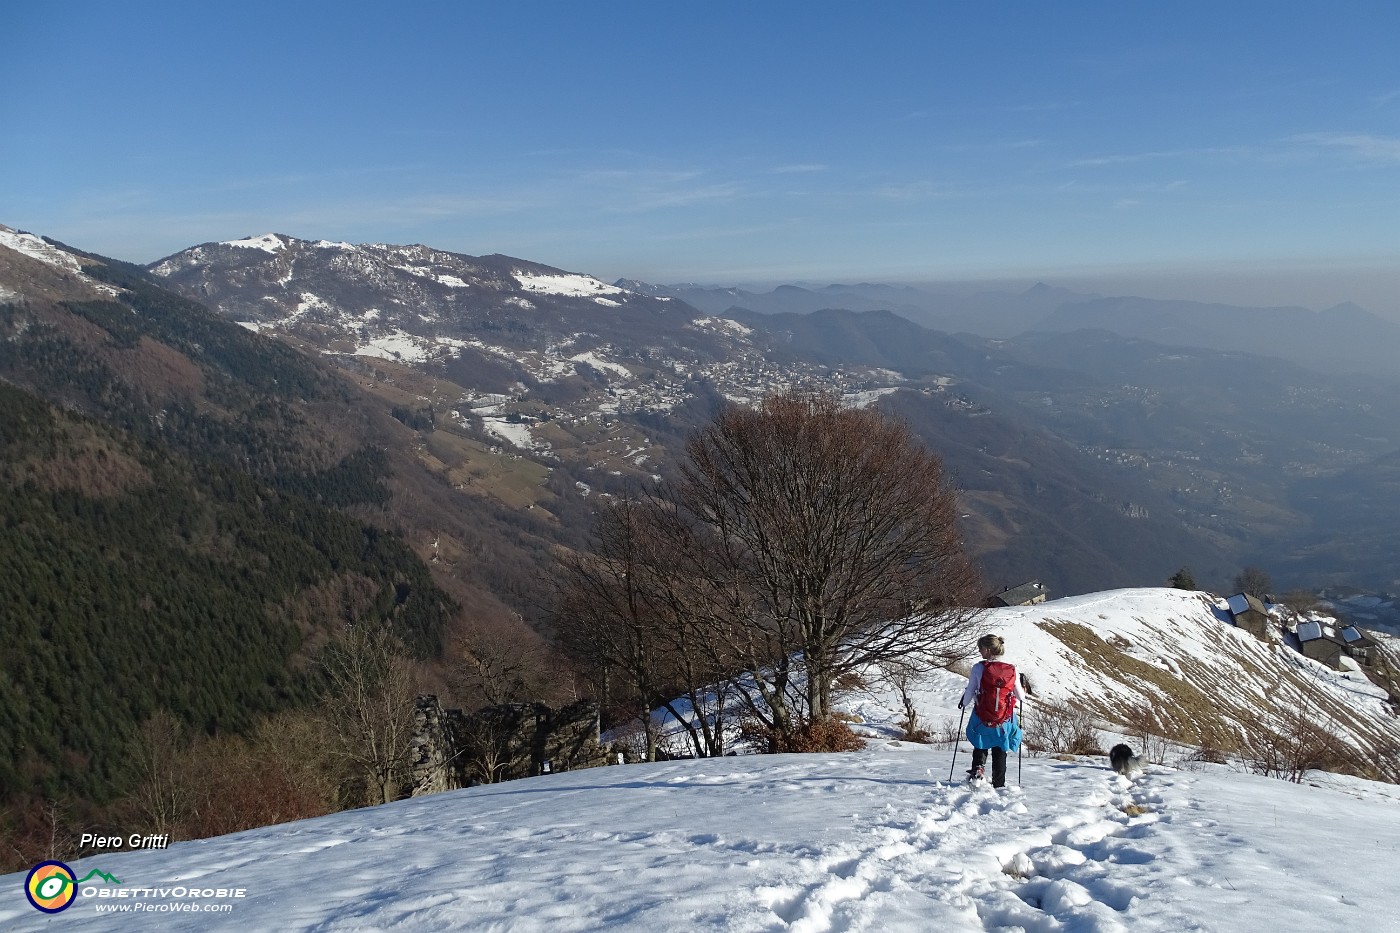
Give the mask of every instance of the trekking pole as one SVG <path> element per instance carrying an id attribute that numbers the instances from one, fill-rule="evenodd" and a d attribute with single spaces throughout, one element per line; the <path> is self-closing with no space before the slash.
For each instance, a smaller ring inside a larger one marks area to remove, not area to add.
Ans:
<path id="1" fill-rule="evenodd" d="M 1022 768 L 1025 744 L 1026 740 L 1025 731 L 1025 712 L 1028 706 L 1027 699 L 1023 697 L 1021 708 L 1021 737 L 1018 746 L 1018 786 L 1022 786 Z"/>
<path id="2" fill-rule="evenodd" d="M 949 781 L 953 781 L 953 773 L 955 766 L 957 750 L 963 728 L 963 721 L 966 715 L 966 711 L 965 707 L 960 707 L 960 718 L 957 732 L 955 733 L 952 759 L 950 763 L 950 770 Z"/>

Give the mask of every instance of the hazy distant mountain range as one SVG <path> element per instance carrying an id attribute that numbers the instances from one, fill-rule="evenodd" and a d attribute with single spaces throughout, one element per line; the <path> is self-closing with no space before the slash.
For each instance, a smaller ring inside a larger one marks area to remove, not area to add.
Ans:
<path id="1" fill-rule="evenodd" d="M 1400 328 L 1359 309 L 1255 309 L 1079 294 L 1041 284 L 1019 293 L 943 294 L 881 284 L 778 288 L 768 292 L 596 280 L 509 257 L 468 257 L 422 247 L 352 246 L 271 235 L 189 249 L 152 265 L 160 279 L 250 327 L 288 336 L 358 368 L 406 366 L 437 376 L 431 404 L 459 427 L 564 474 L 579 492 L 661 473 L 679 438 L 721 400 L 745 400 L 791 384 L 836 387 L 859 405 L 877 401 L 907 417 L 945 457 L 966 492 L 968 532 L 994 581 L 1042 577 L 1060 593 L 1158 581 L 1177 564 L 1194 564 L 1205 578 L 1223 580 L 1244 562 L 1267 563 L 1284 582 L 1390 586 L 1396 574 L 1374 546 L 1390 534 L 1384 520 L 1334 528 L 1311 489 L 1346 470 L 1381 481 L 1380 463 L 1400 448 L 1400 404 L 1384 373 L 1394 371 Z M 1073 530 L 1073 547 L 1044 548 L 1050 530 Z"/>
<path id="2" fill-rule="evenodd" d="M 684 435 L 725 400 L 746 401 L 777 389 L 802 385 L 840 390 L 852 403 L 890 405 L 915 422 L 966 488 L 968 533 L 994 581 L 1008 585 L 1038 576 L 1061 592 L 1098 588 L 1100 581 L 1157 582 L 1185 562 L 1222 576 L 1232 568 L 1227 549 L 1176 518 L 1169 497 L 1038 424 L 1008 392 L 1082 384 L 1084 377 L 1024 363 L 1002 349 L 928 330 L 890 312 L 833 312 L 799 316 L 703 313 L 682 300 L 503 257 L 467 257 L 418 247 L 352 246 L 268 236 L 193 248 L 150 266 L 160 280 L 251 328 L 311 346 L 357 373 L 372 391 L 408 390 L 401 404 L 434 411 L 437 429 L 425 443 L 445 474 L 467 490 L 504 495 L 472 474 L 482 452 L 449 449 L 475 441 L 539 465 L 553 481 L 511 491 L 508 501 L 554 512 L 561 508 L 560 487 L 579 495 L 619 491 L 626 480 L 646 483 L 663 474 Z M 1074 547 L 1042 547 L 1051 535 L 1076 542 Z"/>
<path id="3" fill-rule="evenodd" d="M 1353 322 L 1331 329 L 1331 353 L 1378 356 L 1395 328 L 1361 310 L 1248 309 L 1080 295 L 1040 284 L 1019 294 L 937 295 L 887 284 L 777 289 L 766 294 L 622 281 L 614 284 L 507 256 L 470 257 L 424 246 L 353 245 L 272 234 L 190 248 L 148 266 L 155 280 L 251 330 L 309 349 L 344 373 L 416 437 L 404 454 L 457 490 L 507 510 L 525 509 L 582 535 L 591 497 L 662 477 L 685 434 L 727 400 L 744 401 L 792 385 L 837 389 L 854 404 L 878 404 L 903 415 L 941 453 L 966 494 L 968 536 L 994 583 L 1040 578 L 1062 593 L 1159 582 L 1182 564 L 1220 585 L 1246 562 L 1266 565 L 1284 585 L 1393 587 L 1397 574 L 1387 558 L 1400 502 L 1389 485 L 1400 446 L 1400 392 L 1385 378 L 1310 367 L 1277 350 L 1271 355 L 1215 346 L 1257 330 L 1259 344 L 1288 342 L 1291 322 L 1304 316 Z M 910 319 L 937 315 L 1000 335 L 933 330 Z M 1148 340 L 1138 330 L 1182 333 L 1179 339 Z M 812 310 L 812 306 L 839 302 L 855 308 Z M 1325 354 L 1319 336 L 1310 362 Z"/>
<path id="4" fill-rule="evenodd" d="M 652 286 L 628 280 L 628 287 L 653 295 L 675 297 L 712 314 L 739 309 L 762 313 L 808 313 L 831 308 L 858 311 L 889 310 L 931 329 L 1005 339 L 1029 331 L 1067 332 L 1094 328 L 1164 344 L 1274 356 L 1324 371 L 1400 377 L 1400 325 L 1347 302 L 1318 312 L 1300 307 L 1245 307 L 1188 301 L 1084 294 L 1039 283 L 1021 292 L 934 292 L 909 287 L 872 284 L 834 285 L 818 288 L 784 285 L 765 292 L 693 285 Z"/>

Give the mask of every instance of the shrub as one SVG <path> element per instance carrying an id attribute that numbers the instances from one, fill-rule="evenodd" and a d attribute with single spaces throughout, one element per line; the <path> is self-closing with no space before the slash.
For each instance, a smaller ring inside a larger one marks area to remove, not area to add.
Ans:
<path id="1" fill-rule="evenodd" d="M 856 751 L 865 748 L 866 742 L 855 734 L 846 723 L 834 717 L 802 724 L 787 737 L 770 727 L 755 720 L 747 720 L 740 725 L 741 737 L 756 747 L 772 753 L 820 753 Z"/>
<path id="2" fill-rule="evenodd" d="M 1278 734 L 1260 730 L 1247 738 L 1242 749 L 1244 759 L 1251 772 L 1300 784 L 1308 770 L 1321 770 L 1367 776 L 1367 771 L 1373 771 L 1354 750 L 1340 742 L 1334 735 L 1314 722 L 1304 710 L 1298 709 L 1291 714 Z"/>
<path id="3" fill-rule="evenodd" d="M 1104 755 L 1094 721 L 1088 713 L 1066 705 L 1042 703 L 1036 707 L 1035 715 L 1027 717 L 1022 724 L 1025 729 L 1025 743 L 1028 749 L 1038 752 L 1063 753 L 1074 755 Z"/>
<path id="4" fill-rule="evenodd" d="M 953 747 L 963 738 L 963 730 L 958 723 L 949 718 L 945 718 L 940 724 L 935 732 L 931 734 L 929 741 L 940 746 Z"/>
<path id="5" fill-rule="evenodd" d="M 1128 730 L 1128 736 L 1136 745 L 1138 754 L 1145 760 L 1155 764 L 1165 764 L 1170 743 L 1150 706 L 1143 704 L 1129 707 L 1124 716 L 1124 723 Z"/>

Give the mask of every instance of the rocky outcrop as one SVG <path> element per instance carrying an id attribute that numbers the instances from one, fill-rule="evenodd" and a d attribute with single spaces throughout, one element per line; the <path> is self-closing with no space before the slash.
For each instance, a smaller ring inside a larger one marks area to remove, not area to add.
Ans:
<path id="1" fill-rule="evenodd" d="M 413 742 L 412 795 L 417 796 L 456 788 L 607 764 L 605 751 L 598 741 L 598 708 L 592 701 L 583 701 L 555 710 L 541 704 L 511 704 L 488 707 L 471 714 L 443 708 L 436 695 L 418 697 Z"/>

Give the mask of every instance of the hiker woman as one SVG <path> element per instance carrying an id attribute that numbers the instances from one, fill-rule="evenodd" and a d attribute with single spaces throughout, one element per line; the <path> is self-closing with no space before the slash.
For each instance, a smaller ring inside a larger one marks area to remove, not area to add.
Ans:
<path id="1" fill-rule="evenodd" d="M 969 779 L 982 780 L 988 751 L 992 759 L 992 786 L 999 788 L 1005 785 L 1007 753 L 1020 749 L 1022 734 L 1015 706 L 1023 699 L 1016 670 L 1010 663 L 999 660 L 1006 650 L 1001 636 L 987 633 L 976 643 L 983 659 L 973 666 L 967 687 L 959 704 L 960 710 L 973 703 L 973 709 L 965 732 L 974 749 Z"/>

